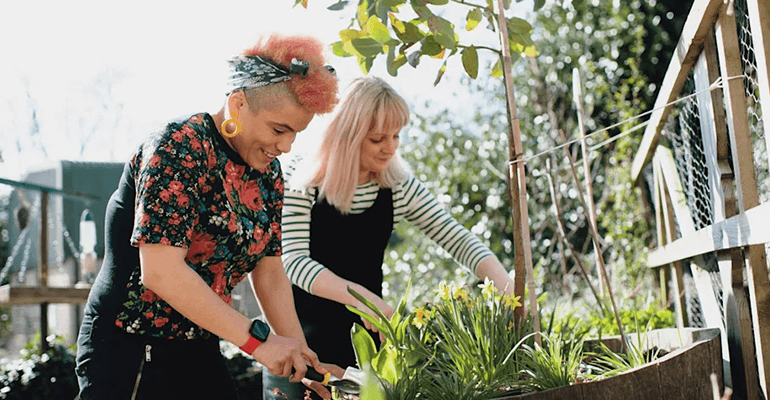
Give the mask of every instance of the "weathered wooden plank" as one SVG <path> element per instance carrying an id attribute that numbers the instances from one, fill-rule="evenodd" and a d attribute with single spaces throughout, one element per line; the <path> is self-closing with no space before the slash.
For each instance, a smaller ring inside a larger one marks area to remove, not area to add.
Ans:
<path id="1" fill-rule="evenodd" d="M 567 387 L 562 387 L 551 389 L 545 391 L 539 392 L 534 397 L 538 400 L 583 400 L 584 398 L 580 390 L 575 390 L 574 386 L 565 386 Z M 530 397 L 526 396 L 522 396 L 522 400 L 526 400 Z"/>
<path id="2" fill-rule="evenodd" d="M 637 183 L 643 169 L 653 155 L 659 139 L 661 129 L 672 107 L 663 107 L 677 98 L 695 60 L 702 48 L 704 39 L 710 34 L 723 0 L 698 0 L 693 5 L 686 21 L 675 52 L 672 57 L 654 106 L 655 111 L 652 112 L 639 149 L 632 163 L 632 180 Z"/>
<path id="3" fill-rule="evenodd" d="M 0 305 L 26 305 L 48 303 L 55 304 L 60 303 L 77 304 L 86 302 L 91 288 L 55 287 L 31 287 L 4 285 L 0 287 Z"/>
<path id="4" fill-rule="evenodd" d="M 584 399 L 612 399 L 635 400 L 659 400 L 666 397 L 660 392 L 659 375 L 659 371 L 655 363 L 634 369 L 620 375 L 599 381 L 585 383 L 578 385 Z"/>
<path id="5" fill-rule="evenodd" d="M 657 364 L 660 378 L 660 392 L 664 394 L 664 398 L 668 400 L 710 400 L 714 398 L 711 392 L 711 383 L 709 377 L 711 367 L 713 363 L 707 359 L 711 354 L 708 342 L 694 343 L 685 353 L 676 352 L 665 357 Z"/>
<path id="6" fill-rule="evenodd" d="M 770 217 L 770 201 L 759 206 L 730 218 L 701 229 L 690 235 L 679 239 L 669 244 L 651 251 L 648 256 L 648 266 L 655 267 L 665 265 L 680 260 L 715 251 L 750 245 L 757 245 L 770 242 Z"/>
<path id="7" fill-rule="evenodd" d="M 680 178 L 677 172 L 675 161 L 671 150 L 665 147 L 659 146 L 656 150 L 655 156 L 670 196 L 675 216 L 681 235 L 686 236 L 695 231 L 694 223 L 684 193 Z"/>
<path id="8" fill-rule="evenodd" d="M 740 55 L 740 48 L 734 14 L 721 13 L 715 26 L 721 73 L 724 83 L 726 113 L 730 135 L 730 148 L 732 152 L 732 163 L 738 183 L 737 198 L 738 211 L 743 212 L 757 206 L 759 202 L 753 159 L 752 146 L 743 79 L 728 79 L 743 74 Z M 765 247 L 756 245 L 746 249 L 747 261 L 746 265 L 749 291 L 750 312 L 753 325 L 753 335 L 759 380 L 764 396 L 768 397 L 768 382 L 770 382 L 770 278 L 768 274 Z M 747 371 L 747 382 L 752 384 L 757 380 L 751 380 L 751 371 Z"/>
<path id="9" fill-rule="evenodd" d="M 671 271 L 672 287 L 676 290 L 672 299 L 674 304 L 676 319 L 676 324 L 678 328 L 683 328 L 688 319 L 686 308 L 684 305 L 684 279 L 681 261 L 677 260 L 669 265 Z M 674 212 L 670 195 L 663 180 L 658 180 L 660 187 L 659 189 L 661 198 L 660 208 L 662 209 L 663 223 L 663 230 L 664 240 L 659 243 L 665 244 L 672 242 L 676 239 L 677 231 L 674 219 Z"/>

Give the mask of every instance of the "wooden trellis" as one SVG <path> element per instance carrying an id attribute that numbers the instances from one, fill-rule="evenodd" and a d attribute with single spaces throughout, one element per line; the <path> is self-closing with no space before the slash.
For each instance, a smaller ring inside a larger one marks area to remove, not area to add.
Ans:
<path id="1" fill-rule="evenodd" d="M 632 175 L 637 184 L 651 193 L 655 203 L 658 247 L 649 253 L 648 265 L 661 271 L 661 298 L 676 305 L 678 324 L 682 326 L 692 319 L 685 300 L 685 263 L 690 266 L 704 325 L 723 329 L 723 357 L 727 363 L 725 380 L 735 391 L 736 398 L 756 399 L 767 398 L 770 379 L 770 284 L 765 246 L 770 240 L 770 202 L 760 202 L 755 170 L 768 171 L 768 165 L 755 165 L 755 154 L 763 154 L 756 147 L 770 148 L 770 85 L 768 78 L 770 50 L 770 2 L 763 0 L 743 0 L 736 6 L 733 1 L 715 0 L 696 0 L 687 19 L 677 48 L 670 63 L 640 148 L 633 162 Z M 670 139 L 668 147 L 659 144 L 664 134 L 681 128 L 691 121 L 696 134 L 687 148 L 680 148 Z M 671 103 L 685 96 L 685 85 L 691 92 L 691 104 L 697 118 L 685 122 L 683 107 Z M 746 58 L 747 41 L 739 37 L 739 30 L 750 33 L 750 57 Z M 693 188 L 698 184 L 705 196 L 696 202 Z M 702 174 L 704 182 L 687 181 L 694 174 Z M 708 223 L 694 224 L 700 220 L 695 212 L 704 214 Z M 761 116 L 750 120 L 748 110 L 753 108 L 756 115 Z M 700 167 L 682 162 L 689 157 L 693 164 L 701 162 Z M 695 160 L 695 153 L 702 154 L 702 159 Z M 710 257 L 714 266 L 707 266 Z M 764 131 L 764 143 L 759 139 Z"/>
<path id="2" fill-rule="evenodd" d="M 39 348 L 41 354 L 45 352 L 48 348 L 47 338 L 48 334 L 48 304 L 74 304 L 85 303 L 91 287 L 48 287 L 48 264 L 49 260 L 48 253 L 48 207 L 50 194 L 63 196 L 85 201 L 94 201 L 100 199 L 96 196 L 69 190 L 62 190 L 29 183 L 0 178 L 0 183 L 24 189 L 39 191 L 41 196 L 40 207 L 40 228 L 39 247 L 38 286 L 14 286 L 7 284 L 0 287 L 0 305 L 27 305 L 40 304 L 40 334 L 41 340 Z"/>

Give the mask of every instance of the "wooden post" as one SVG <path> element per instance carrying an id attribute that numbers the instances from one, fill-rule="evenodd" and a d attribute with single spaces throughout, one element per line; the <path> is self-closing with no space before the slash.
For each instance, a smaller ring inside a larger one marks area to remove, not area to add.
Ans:
<path id="1" fill-rule="evenodd" d="M 41 191 L 40 216 L 41 225 L 40 230 L 40 251 L 39 286 L 44 287 L 48 286 L 47 282 L 48 274 L 48 203 L 49 195 L 47 191 Z M 40 305 L 40 343 L 39 348 L 40 354 L 44 354 L 48 349 L 48 344 L 47 340 L 48 332 L 48 303 L 42 302 Z"/>
<path id="2" fill-rule="evenodd" d="M 743 79 L 729 79 L 743 74 L 734 15 L 730 15 L 723 11 L 719 15 L 716 25 L 717 42 L 722 77 L 724 85 L 726 113 L 730 133 L 729 137 L 732 160 L 738 185 L 736 192 L 736 211 L 741 213 L 759 205 L 747 111 Z M 767 263 L 764 245 L 753 245 L 746 248 L 748 286 L 751 304 L 751 318 L 753 325 L 755 353 L 760 385 L 765 398 L 768 398 L 768 383 L 770 376 L 770 280 L 768 276 Z M 733 280 L 740 279 L 740 286 L 743 291 L 743 276 L 742 271 L 739 277 L 735 271 Z M 756 379 L 748 384 L 755 385 Z"/>
<path id="3" fill-rule="evenodd" d="M 667 266 L 670 272 L 671 282 L 671 286 L 674 291 L 672 298 L 675 310 L 676 320 L 677 327 L 681 329 L 686 326 L 685 321 L 688 320 L 686 307 L 683 302 L 684 294 L 684 279 L 681 261 L 674 261 Z M 676 240 L 676 227 L 674 219 L 674 211 L 671 202 L 671 197 L 663 179 L 659 179 L 660 205 L 662 213 L 662 221 L 663 225 L 662 230 L 663 244 L 667 244 Z"/>
<path id="4" fill-rule="evenodd" d="M 658 247 L 662 247 L 667 243 L 664 234 L 664 226 L 662 206 L 663 203 L 660 182 L 663 178 L 659 164 L 654 157 L 653 162 L 653 185 L 652 189 L 655 215 L 656 229 L 656 237 Z M 665 278 L 665 268 L 657 268 L 658 276 L 658 284 L 660 292 L 660 307 L 668 307 L 668 282 Z"/>
<path id="5" fill-rule="evenodd" d="M 511 204 L 514 219 L 518 216 L 518 222 L 514 221 L 514 231 L 515 247 L 520 248 L 522 253 L 518 253 L 524 260 L 516 260 L 515 283 L 515 295 L 523 297 L 524 292 L 523 283 L 525 268 L 530 297 L 530 310 L 533 314 L 534 329 L 537 333 L 540 329 L 534 281 L 534 275 L 532 263 L 526 185 L 525 167 L 521 159 L 523 153 L 518 115 L 512 78 L 512 66 L 508 36 L 507 21 L 505 17 L 503 0 L 497 0 L 498 16 L 498 22 L 501 38 L 503 72 L 506 88 L 506 95 L 510 125 L 508 133 L 509 149 L 509 184 L 512 203 Z M 520 227 L 520 234 L 515 233 L 517 222 Z M 520 313 L 515 320 L 520 321 Z M 539 340 L 539 336 L 535 339 Z"/>

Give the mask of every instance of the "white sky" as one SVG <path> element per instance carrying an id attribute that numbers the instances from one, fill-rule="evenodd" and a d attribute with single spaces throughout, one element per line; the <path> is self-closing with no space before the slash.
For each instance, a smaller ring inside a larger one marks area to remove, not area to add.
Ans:
<path id="1" fill-rule="evenodd" d="M 53 160 L 106 161 L 125 161 L 140 141 L 160 122 L 188 113 L 218 110 L 223 101 L 224 60 L 251 44 L 261 31 L 297 31 L 315 34 L 327 44 L 338 40 L 338 31 L 348 26 L 356 0 L 343 11 L 329 11 L 324 8 L 337 0 L 309 0 L 309 9 L 293 8 L 294 0 L 161 0 L 119 1 L 0 0 L 0 118 L 0 147 L 4 161 L 0 165 L 0 177 L 18 179 L 28 171 Z M 375 62 L 374 73 L 387 79 L 413 105 L 428 99 L 447 102 L 464 88 L 446 81 L 435 88 L 432 84 L 441 62 L 424 59 L 416 70 L 407 65 L 400 69 L 398 78 L 391 78 L 383 69 L 383 57 Z M 330 61 L 338 71 L 343 89 L 352 78 L 363 75 L 353 58 L 339 58 L 329 54 Z M 36 105 L 45 155 L 29 137 L 31 103 Z M 111 92 L 105 94 L 112 106 L 106 109 L 94 96 L 98 77 L 115 82 Z M 324 124 L 324 118 L 315 118 L 304 137 L 300 136 L 294 145 L 300 149 Z M 450 61 L 446 78 L 463 74 L 459 54 Z M 492 35 L 482 24 L 473 35 Z M 122 105 L 124 119 L 116 121 L 114 115 Z M 467 111 L 468 105 L 455 102 L 458 112 Z M 457 26 L 463 24 L 463 14 L 453 20 Z"/>

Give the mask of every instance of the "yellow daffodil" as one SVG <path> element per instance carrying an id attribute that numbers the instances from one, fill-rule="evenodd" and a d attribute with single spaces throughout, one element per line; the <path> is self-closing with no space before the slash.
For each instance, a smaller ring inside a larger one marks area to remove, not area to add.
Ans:
<path id="1" fill-rule="evenodd" d="M 467 301 L 468 295 L 468 294 L 467 290 L 463 287 L 459 287 L 454 290 L 453 294 L 453 298 L 458 300 Z"/>
<path id="2" fill-rule="evenodd" d="M 430 318 L 430 314 L 422 307 L 418 307 L 413 310 L 415 316 L 412 322 L 413 325 L 420 329 L 425 326 L 427 322 Z"/>
<path id="3" fill-rule="evenodd" d="M 497 292 L 496 293 L 496 288 L 494 286 L 494 282 L 488 279 L 490 278 L 486 277 L 485 276 L 485 280 L 483 284 L 478 285 L 482 290 L 483 297 L 489 299 L 494 299 Z"/>
<path id="4" fill-rule="evenodd" d="M 445 282 L 441 282 L 438 291 L 437 291 L 439 295 L 442 300 L 449 300 L 451 297 L 451 293 L 450 289 Z"/>
<path id="5" fill-rule="evenodd" d="M 504 301 L 506 305 L 506 306 L 510 307 L 514 309 L 523 305 L 520 302 L 520 296 L 515 296 L 515 294 L 512 294 L 508 296 L 504 296 Z"/>

